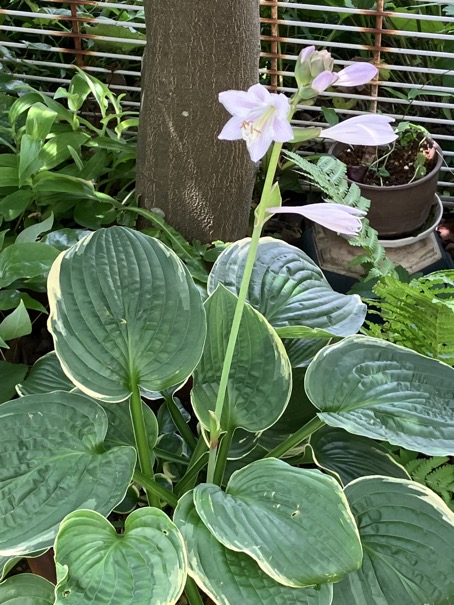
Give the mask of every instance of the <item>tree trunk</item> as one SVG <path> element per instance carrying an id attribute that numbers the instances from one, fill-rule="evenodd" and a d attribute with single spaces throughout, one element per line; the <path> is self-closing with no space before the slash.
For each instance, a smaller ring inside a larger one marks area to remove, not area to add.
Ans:
<path id="1" fill-rule="evenodd" d="M 217 239 L 228 241 L 245 236 L 256 168 L 249 158 L 244 141 L 218 141 L 217 136 L 230 116 L 217 100 L 219 92 L 231 89 L 244 90 L 257 82 L 259 51 L 259 0 L 146 0 L 144 4 L 147 24 L 147 45 L 142 72 L 142 99 L 139 143 L 137 187 L 142 208 L 162 208 L 168 222 L 188 238 L 207 242 Z"/>

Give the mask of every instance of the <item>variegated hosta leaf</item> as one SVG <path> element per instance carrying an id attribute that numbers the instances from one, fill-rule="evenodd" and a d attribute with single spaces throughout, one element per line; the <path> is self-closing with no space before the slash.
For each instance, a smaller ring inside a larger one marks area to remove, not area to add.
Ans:
<path id="1" fill-rule="evenodd" d="M 54 605 L 54 585 L 42 577 L 29 573 L 27 574 L 15 575 L 0 584 L 0 605 Z"/>
<path id="2" fill-rule="evenodd" d="M 248 295 L 248 302 L 263 314 L 273 327 L 294 326 L 305 326 L 309 328 L 320 328 L 334 335 L 345 336 L 356 333 L 364 322 L 366 307 L 358 295 L 345 295 L 334 292 L 319 268 L 304 252 L 284 242 L 265 236 L 260 241 L 251 279 Z M 208 279 L 208 290 L 211 294 L 220 282 L 233 293 L 238 294 L 246 262 L 250 239 L 246 238 L 235 243 L 224 250 L 215 263 Z"/>
<path id="3" fill-rule="evenodd" d="M 264 317 L 250 306 L 246 304 L 242 317 L 232 365 L 229 376 L 226 397 L 220 424 L 223 431 L 240 427 L 252 432 L 257 432 L 272 426 L 284 411 L 291 393 L 291 369 L 289 361 L 281 341 Z M 236 305 L 237 297 L 220 285 L 205 303 L 208 329 L 206 342 L 202 357 L 194 373 L 194 386 L 191 394 L 195 413 L 206 429 L 210 428 L 210 411 L 214 411 L 224 359 Z"/>
<path id="4" fill-rule="evenodd" d="M 252 463 L 232 475 L 224 493 L 217 485 L 201 484 L 194 489 L 194 503 L 198 514 L 207 528 L 227 548 L 244 553 L 255 559 L 263 571 L 279 583 L 293 587 L 302 587 L 337 581 L 361 565 L 362 551 L 356 526 L 343 493 L 337 481 L 319 471 L 295 468 L 282 461 L 270 458 Z"/>
<path id="5" fill-rule="evenodd" d="M 308 368 L 305 381 L 306 392 L 314 405 L 320 410 L 319 417 L 330 426 L 340 427 L 352 433 L 382 440 L 430 455 L 454 455 L 454 369 L 440 362 L 383 340 L 360 336 L 353 336 L 326 348 L 317 355 Z"/>
<path id="6" fill-rule="evenodd" d="M 47 393 L 58 390 L 65 391 L 69 391 L 76 387 L 64 373 L 59 360 L 56 355 L 55 351 L 51 351 L 36 361 L 32 367 L 28 376 L 22 383 L 16 386 L 17 393 L 22 396 L 34 394 Z"/>
<path id="7" fill-rule="evenodd" d="M 344 490 L 357 522 L 364 551 L 363 566 L 334 586 L 334 605 L 452 605 L 454 601 L 454 514 L 439 497 L 426 487 L 413 482 L 400 479 L 380 477 L 367 477 L 353 481 Z"/>
<path id="8" fill-rule="evenodd" d="M 27 379 L 21 384 L 17 385 L 16 389 L 21 396 L 25 395 L 47 393 L 59 390 L 65 391 L 80 392 L 64 373 L 59 360 L 54 351 L 52 351 L 41 358 L 34 364 Z M 114 403 L 110 402 L 98 401 L 106 413 L 108 420 L 108 428 L 104 443 L 106 449 L 122 445 L 136 446 L 134 432 L 129 407 L 129 401 Z M 157 419 L 149 407 L 144 402 L 142 407 L 148 438 L 149 447 L 153 448 L 156 444 L 158 433 Z"/>
<path id="9" fill-rule="evenodd" d="M 411 478 L 403 466 L 397 463 L 383 446 L 371 439 L 349 433 L 342 429 L 325 426 L 311 435 L 310 442 L 315 463 L 320 467 L 333 472 L 337 474 L 344 485 L 360 477 L 374 475 L 381 475 L 407 479 Z"/>
<path id="10" fill-rule="evenodd" d="M 174 605 L 183 591 L 187 572 L 187 563 L 183 540 L 179 531 L 165 513 L 158 509 L 146 507 L 135 511 L 127 517 L 123 534 L 118 534 L 113 526 L 102 516 L 92 511 L 81 510 L 68 515 L 61 524 L 55 545 L 55 555 L 57 567 L 57 596 L 56 605 Z"/>
<path id="11" fill-rule="evenodd" d="M 69 513 L 79 508 L 90 508 L 107 515 L 123 498 L 133 474 L 136 458 L 135 448 L 129 447 L 116 447 L 106 452 L 103 443 L 107 429 L 107 417 L 101 406 L 84 396 L 72 393 L 56 392 L 45 395 L 31 395 L 5 403 L 0 406 L 0 519 L 0 556 L 17 556 L 52 546 L 60 521 Z"/>
<path id="12" fill-rule="evenodd" d="M 0 581 L 4 579 L 9 573 L 23 557 L 21 556 L 17 557 L 7 556 L 0 556 Z M 27 553 L 27 558 L 35 558 L 41 556 L 47 552 L 47 548 L 33 553 Z"/>
<path id="13" fill-rule="evenodd" d="M 83 392 L 97 398 L 110 401 L 123 401 L 131 395 L 131 384 L 137 382 L 140 387 L 148 391 L 160 391 L 182 382 L 191 374 L 201 355 L 206 333 L 205 315 L 200 295 L 187 270 L 175 254 L 160 242 L 136 231 L 122 227 L 99 230 L 85 237 L 74 246 L 59 256 L 49 275 L 49 297 L 50 307 L 49 328 L 54 338 L 55 349 L 65 372 Z"/>
<path id="14" fill-rule="evenodd" d="M 174 521 L 182 533 L 188 554 L 189 573 L 217 605 L 238 605 L 242 603 L 249 605 L 332 605 L 332 584 L 324 584 L 316 588 L 292 588 L 278 583 L 260 569 L 255 560 L 243 553 L 228 549 L 219 542 L 204 525 L 196 511 L 193 501 L 193 494 L 189 491 L 180 500 L 174 514 Z"/>

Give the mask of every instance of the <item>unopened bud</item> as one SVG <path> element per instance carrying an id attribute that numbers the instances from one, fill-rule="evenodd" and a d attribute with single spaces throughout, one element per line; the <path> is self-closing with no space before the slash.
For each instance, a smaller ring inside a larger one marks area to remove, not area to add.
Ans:
<path id="1" fill-rule="evenodd" d="M 296 63 L 295 72 L 295 77 L 297 82 L 298 88 L 301 88 L 309 85 L 312 81 L 313 77 L 311 76 L 310 61 L 311 56 L 317 53 L 314 46 L 310 46 L 303 49 L 299 55 Z"/>

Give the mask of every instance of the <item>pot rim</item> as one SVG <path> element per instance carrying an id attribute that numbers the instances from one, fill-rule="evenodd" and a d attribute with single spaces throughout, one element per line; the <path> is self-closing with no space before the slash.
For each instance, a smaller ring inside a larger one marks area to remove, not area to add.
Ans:
<path id="1" fill-rule="evenodd" d="M 361 187 L 364 190 L 376 190 L 397 191 L 407 190 L 426 182 L 431 179 L 434 175 L 439 173 L 443 162 L 443 151 L 439 144 L 435 140 L 430 137 L 427 137 L 434 145 L 438 158 L 435 167 L 428 173 L 425 176 L 410 183 L 406 183 L 401 185 L 386 186 L 376 185 L 368 185 L 352 180 L 348 176 L 345 177 L 349 183 L 354 183 Z M 335 148 L 342 146 L 342 148 L 355 147 L 354 145 L 349 145 L 345 143 L 338 142 L 334 142 L 330 147 L 328 151 L 329 154 L 337 158 L 337 156 L 334 152 Z"/>

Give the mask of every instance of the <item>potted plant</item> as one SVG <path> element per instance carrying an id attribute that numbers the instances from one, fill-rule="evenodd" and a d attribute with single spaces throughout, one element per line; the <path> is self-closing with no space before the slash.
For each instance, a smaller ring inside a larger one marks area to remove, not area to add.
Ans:
<path id="1" fill-rule="evenodd" d="M 372 202 L 367 216 L 371 225 L 383 239 L 414 235 L 426 223 L 433 207 L 439 203 L 436 197 L 436 190 L 439 173 L 443 159 L 441 148 L 430 136 L 425 128 L 409 122 L 401 122 L 397 128 L 398 138 L 392 144 L 376 147 L 352 146 L 341 143 L 334 143 L 329 152 L 345 163 L 349 180 L 357 183 L 360 187 L 362 195 Z"/>

